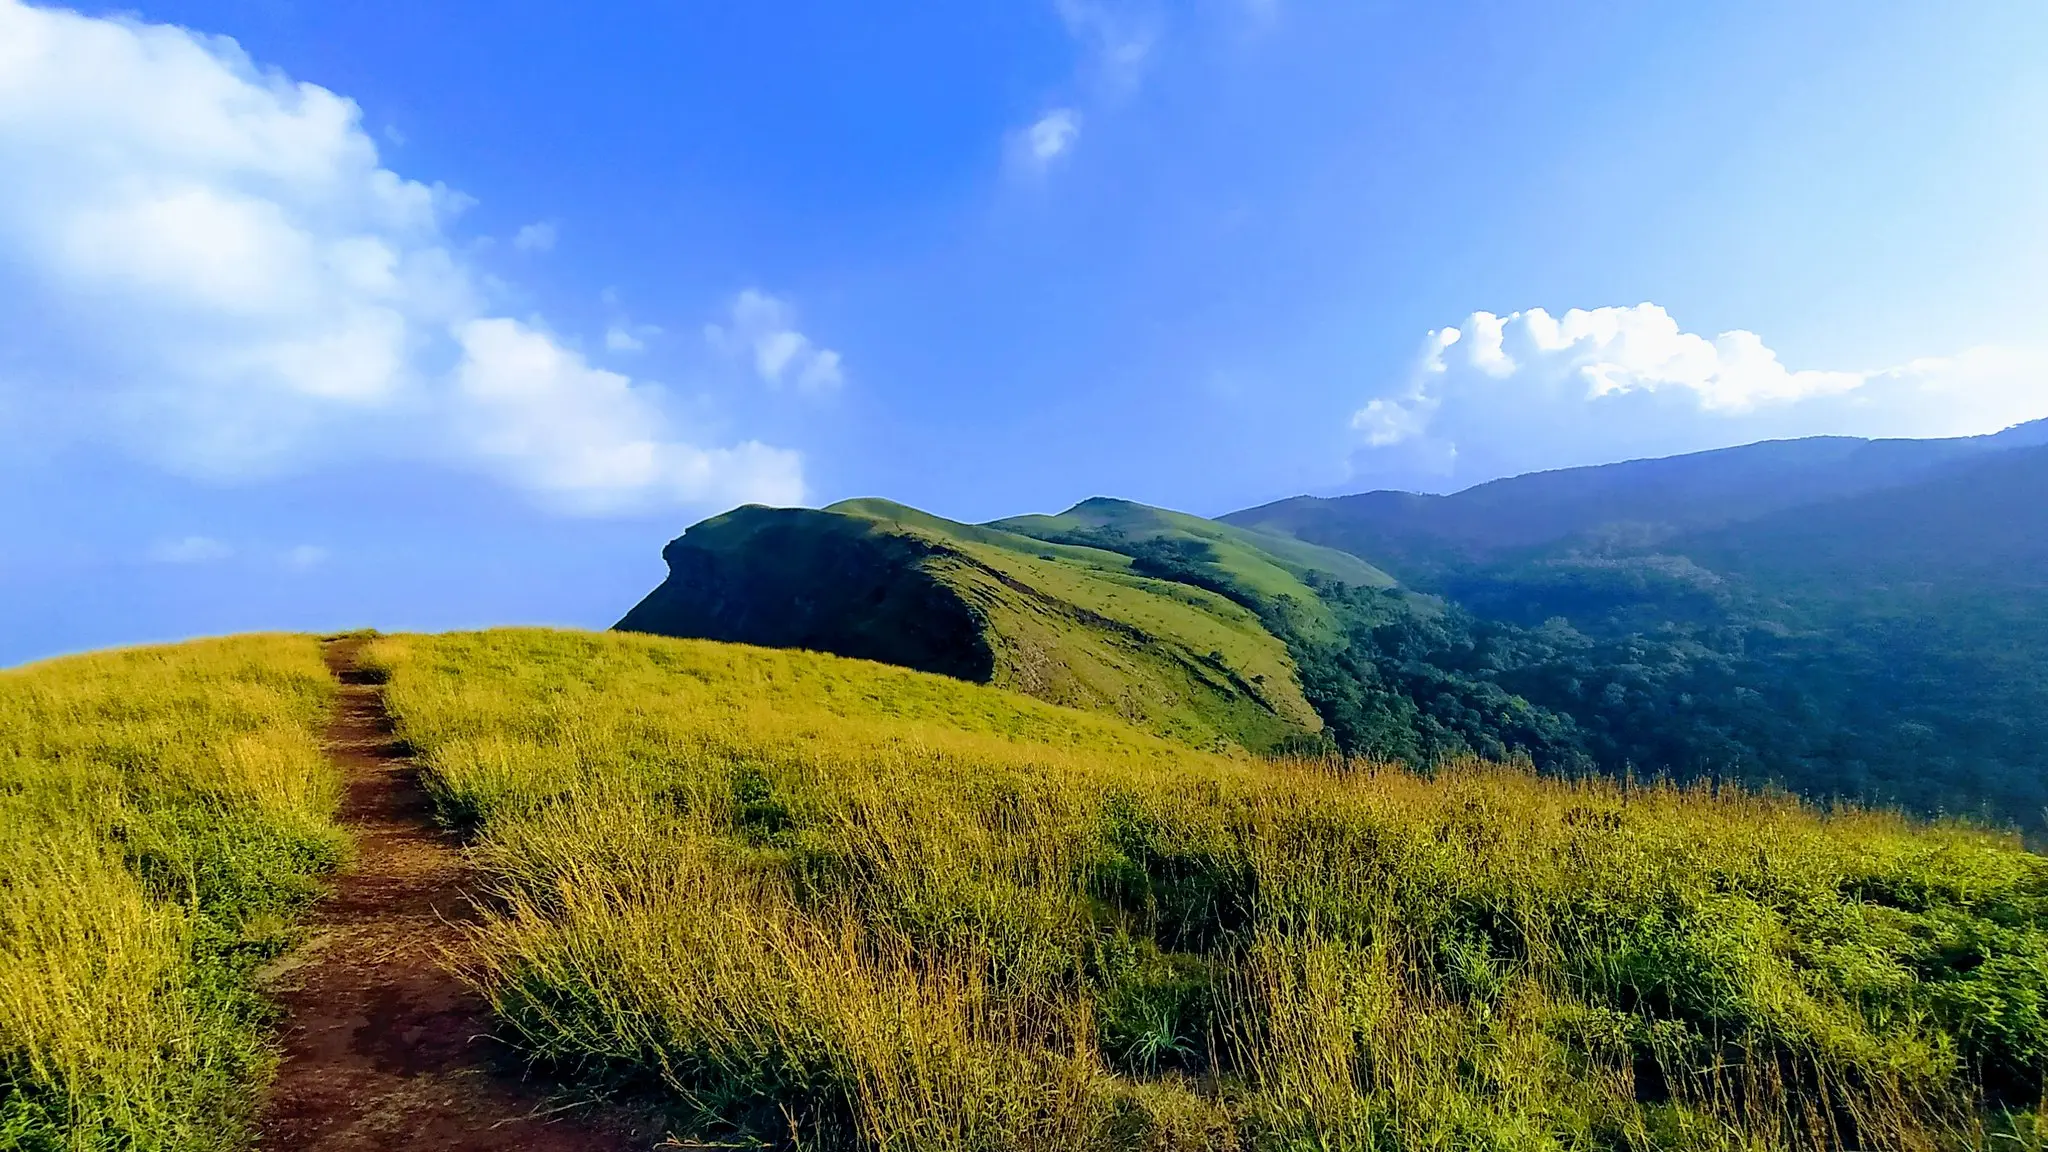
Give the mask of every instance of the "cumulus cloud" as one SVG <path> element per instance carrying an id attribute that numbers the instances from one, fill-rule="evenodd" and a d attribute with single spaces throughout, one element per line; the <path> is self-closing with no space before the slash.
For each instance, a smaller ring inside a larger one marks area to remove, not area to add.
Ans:
<path id="1" fill-rule="evenodd" d="M 813 394 L 834 391 L 843 384 L 844 375 L 840 353 L 819 346 L 797 328 L 794 309 L 784 301 L 755 289 L 746 289 L 734 298 L 726 324 L 706 325 L 705 337 L 713 348 L 725 354 L 746 359 L 758 377 L 774 389 L 790 384 L 801 392 Z"/>
<path id="2" fill-rule="evenodd" d="M 1663 308 L 1648 304 L 1570 311 L 1556 318 L 1540 308 L 1506 315 L 1475 312 L 1463 324 L 1430 333 L 1404 386 L 1357 409 L 1350 423 L 1361 447 L 1352 460 L 1359 480 L 1440 491 L 1520 472 L 1722 447 L 1759 439 L 1810 435 L 1931 436 L 1979 434 L 2048 415 L 2048 357 L 2036 349 L 1982 348 L 1876 370 L 1791 369 L 1754 333 L 1737 329 L 1711 337 L 1684 331 Z"/>
<path id="3" fill-rule="evenodd" d="M 735 447 L 709 450 L 648 436 L 643 430 L 661 426 L 655 396 L 622 375 L 594 367 L 547 335 L 509 318 L 471 320 L 457 329 L 463 356 L 454 374 L 463 429 L 475 456 L 572 510 L 601 512 L 644 499 L 683 503 L 800 503 L 803 485 L 797 456 L 752 441 Z"/>
<path id="4" fill-rule="evenodd" d="M 514 247 L 520 251 L 537 252 L 544 252 L 552 250 L 558 238 L 557 226 L 550 222 L 537 222 L 522 226 L 516 231 L 512 242 Z"/>
<path id="5" fill-rule="evenodd" d="M 591 394 L 487 377 L 496 366 L 522 371 L 546 345 L 573 382 L 578 361 L 541 330 L 491 318 L 489 279 L 468 264 L 448 234 L 466 199 L 388 170 L 351 100 L 255 65 L 233 41 L 124 18 L 103 19 L 0 0 L 0 302 L 10 310 L 0 412 L 41 429 L 107 438 L 176 471 L 232 479 L 301 467 L 321 453 L 390 453 L 485 470 L 570 507 L 601 509 L 666 499 L 791 497 L 796 457 L 754 444 L 705 449 L 663 409 L 658 390 L 607 373 Z M 532 250 L 553 242 L 552 225 L 523 228 L 516 245 Z M 520 434 L 546 420 L 553 430 Z"/>
<path id="6" fill-rule="evenodd" d="M 193 535 L 161 542 L 148 550 L 148 559 L 156 563 L 187 565 L 207 563 L 223 560 L 233 555 L 233 549 L 220 541 L 206 536 Z"/>

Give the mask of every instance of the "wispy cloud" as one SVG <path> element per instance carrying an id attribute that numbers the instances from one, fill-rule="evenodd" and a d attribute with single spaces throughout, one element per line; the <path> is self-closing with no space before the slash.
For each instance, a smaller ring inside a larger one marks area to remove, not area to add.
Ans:
<path id="1" fill-rule="evenodd" d="M 1033 179 L 1043 177 L 1073 149 L 1079 138 L 1082 126 L 1079 113 L 1070 108 L 1061 107 L 1048 110 L 1036 120 L 1012 133 L 1006 143 L 1006 164 L 1014 174 Z"/>
<path id="2" fill-rule="evenodd" d="M 553 249 L 558 239 L 558 228 L 553 222 L 537 222 L 525 225 L 517 230 L 512 241 L 514 248 L 527 252 L 545 252 Z"/>
<path id="3" fill-rule="evenodd" d="M 331 555 L 327 548 L 309 544 L 301 544 L 286 550 L 282 557 L 284 566 L 295 571 L 305 571 L 324 565 Z"/>
<path id="4" fill-rule="evenodd" d="M 1055 0 L 1055 7 L 1069 34 L 1083 47 L 1086 67 L 1098 81 L 1117 91 L 1135 89 L 1142 81 L 1157 39 L 1159 20 L 1153 10 L 1108 0 Z"/>
<path id="5" fill-rule="evenodd" d="M 1080 127 L 1078 115 L 1072 109 L 1058 108 L 1047 113 L 1028 128 L 1025 138 L 1031 157 L 1040 164 L 1048 163 L 1068 150 L 1079 135 Z"/>
<path id="6" fill-rule="evenodd" d="M 669 410 L 658 387 L 592 369 L 539 325 L 493 317 L 491 283 L 448 235 L 467 198 L 386 169 L 353 101 L 257 66 L 232 41 L 127 18 L 101 19 L 0 0 L 0 292 L 41 301 L 48 321 L 10 341 L 17 369 L 0 410 L 36 427 L 79 426 L 174 470 L 235 480 L 304 467 L 327 452 L 399 454 L 486 472 L 567 508 L 594 510 L 719 499 L 789 499 L 802 488 L 797 456 L 752 442 L 709 448 Z M 551 223 L 521 228 L 514 247 L 541 252 L 556 238 Z"/>
<path id="7" fill-rule="evenodd" d="M 721 353 L 746 359 L 758 377 L 772 387 L 793 386 L 800 392 L 816 394 L 836 390 L 845 382 L 840 353 L 818 345 L 796 327 L 796 313 L 789 303 L 751 287 L 736 295 L 725 323 L 705 326 L 706 341 Z"/>
<path id="8" fill-rule="evenodd" d="M 180 538 L 161 542 L 152 547 L 146 555 L 149 560 L 156 563 L 183 565 L 202 564 L 224 560 L 234 555 L 234 550 L 225 543 L 206 536 L 190 535 Z"/>
<path id="9" fill-rule="evenodd" d="M 624 353 L 636 353 L 645 350 L 647 340 L 661 334 L 662 328 L 649 324 L 635 324 L 628 321 L 617 321 L 607 327 L 604 338 L 605 347 L 610 351 Z"/>
<path id="10" fill-rule="evenodd" d="M 1648 303 L 1551 314 L 1539 308 L 1505 315 L 1477 311 L 1459 325 L 1430 333 L 1404 385 L 1359 407 L 1350 420 L 1360 447 L 1353 466 L 1363 480 L 1445 489 L 1520 472 L 1720 447 L 1754 440 L 1835 432 L 1874 436 L 1969 436 L 2048 416 L 2048 354 L 2038 349 L 1988 347 L 1874 370 L 1789 368 L 1756 333 L 1736 329 L 1711 337 L 1684 331 L 1663 307 Z"/>
<path id="11" fill-rule="evenodd" d="M 1053 8 L 1078 50 L 1077 74 L 1067 101 L 1048 107 L 1029 123 L 1010 132 L 1007 141 L 1007 162 L 1013 171 L 1041 176 L 1056 159 L 1069 153 L 1080 137 L 1083 117 L 1076 104 L 1114 105 L 1139 89 L 1148 70 L 1161 24 L 1156 9 L 1123 0 L 1053 0 Z"/>

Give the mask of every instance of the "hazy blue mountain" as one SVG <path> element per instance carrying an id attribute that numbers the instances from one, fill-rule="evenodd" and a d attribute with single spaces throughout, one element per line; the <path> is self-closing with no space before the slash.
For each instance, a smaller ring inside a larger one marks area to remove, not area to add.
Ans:
<path id="1" fill-rule="evenodd" d="M 1546 472 L 1499 480 L 1444 496 L 1382 491 L 1335 498 L 1297 497 L 1222 516 L 1223 522 L 1344 550 L 1407 578 L 1447 565 L 1480 561 L 1573 538 L 1648 543 L 1681 533 L 1764 516 L 1770 513 L 1914 483 L 1946 468 L 2013 448 L 2048 443 L 2048 420 L 1989 436 L 1941 440 L 1867 440 L 1839 437 L 1775 441 L 1682 456 Z"/>

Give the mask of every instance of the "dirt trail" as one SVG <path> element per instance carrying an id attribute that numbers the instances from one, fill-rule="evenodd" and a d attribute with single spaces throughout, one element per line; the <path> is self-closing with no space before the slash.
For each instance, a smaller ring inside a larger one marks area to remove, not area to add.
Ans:
<path id="1" fill-rule="evenodd" d="M 436 825 L 411 763 L 394 748 L 380 690 L 356 674 L 359 639 L 329 641 L 325 658 L 342 685 L 326 738 L 328 753 L 343 770 L 347 789 L 341 818 L 357 839 L 357 858 L 311 915 L 312 935 L 277 974 L 271 992 L 285 1010 L 284 1058 L 261 1119 L 261 1147 L 269 1151 L 420 1149 L 592 1152 L 648 1148 L 656 1139 L 621 1118 L 564 1113 L 538 1088 L 519 1081 L 505 1052 L 488 1037 L 488 1007 L 443 966 L 442 956 L 463 943 L 463 924 L 473 919 L 467 864 L 455 844 Z"/>

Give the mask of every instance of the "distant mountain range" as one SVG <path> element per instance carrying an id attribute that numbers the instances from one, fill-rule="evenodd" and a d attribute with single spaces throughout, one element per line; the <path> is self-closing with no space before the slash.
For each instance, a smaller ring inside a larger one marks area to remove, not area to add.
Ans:
<path id="1" fill-rule="evenodd" d="M 1222 516 L 1221 522 L 1316 542 L 1413 571 L 1501 557 L 1514 551 L 1572 540 L 1631 539 L 1638 543 L 1903 487 L 2019 449 L 2048 446 L 2048 419 L 1989 436 L 1933 440 L 1868 440 L 1832 436 L 1771 442 L 1673 457 L 1538 473 L 1485 483 L 1445 497 L 1384 490 L 1337 498 L 1298 497 Z"/>
<path id="2" fill-rule="evenodd" d="M 1332 499 L 1297 497 L 1209 520 L 1117 500 L 1091 499 L 1063 513 L 968 526 L 874 499 L 813 510 L 745 507 L 695 526 L 665 549 L 671 576 L 620 622 L 621 629 L 834 651 L 1002 685 L 1059 703 L 1110 711 L 1195 744 L 1236 744 L 1256 752 L 1325 750 L 1419 762 L 1459 752 L 1528 757 L 1545 769 L 1775 782 L 1804 792 L 1995 816 L 2041 833 L 2048 785 L 2048 420 L 1992 436 L 1930 441 L 1817 438 L 1514 477 L 1441 497 L 1382 491 Z"/>

